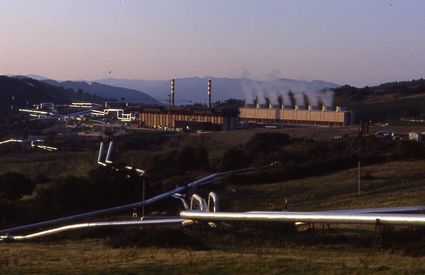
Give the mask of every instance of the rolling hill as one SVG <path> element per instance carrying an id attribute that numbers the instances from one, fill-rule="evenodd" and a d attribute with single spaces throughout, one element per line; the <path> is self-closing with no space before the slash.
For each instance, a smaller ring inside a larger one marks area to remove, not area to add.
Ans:
<path id="1" fill-rule="evenodd" d="M 407 81 L 386 83 L 376 86 L 358 88 L 345 85 L 335 89 L 335 104 L 345 106 L 355 112 L 355 121 L 368 120 L 379 121 L 394 120 L 398 120 L 402 117 L 421 118 L 425 116 L 425 79 L 419 79 L 417 80 Z"/>
<path id="2" fill-rule="evenodd" d="M 103 84 L 96 82 L 74 81 L 68 81 L 60 82 L 53 80 L 43 80 L 43 82 L 59 87 L 63 87 L 67 89 L 71 89 L 77 92 L 80 90 L 93 95 L 97 95 L 103 97 L 118 100 L 122 100 L 123 98 L 128 102 L 136 103 L 140 103 L 148 105 L 158 105 L 161 103 L 159 101 L 143 92 L 131 89 L 119 87 Z"/>
<path id="3" fill-rule="evenodd" d="M 102 103 L 107 99 L 102 97 L 83 92 L 75 92 L 71 89 L 60 88 L 56 86 L 23 76 L 16 76 L 12 77 L 6 76 L 0 76 L 0 107 L 3 112 L 11 110 L 13 104 L 13 110 L 20 108 L 32 107 L 32 105 L 42 102 L 67 103 L 74 101 L 87 101 L 99 103 Z"/>

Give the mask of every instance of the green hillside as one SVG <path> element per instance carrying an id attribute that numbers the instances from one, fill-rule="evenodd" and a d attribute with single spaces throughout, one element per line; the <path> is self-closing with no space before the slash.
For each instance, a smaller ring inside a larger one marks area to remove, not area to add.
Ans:
<path id="1" fill-rule="evenodd" d="M 398 120 L 402 117 L 415 119 L 425 117 L 425 80 L 421 78 L 417 80 L 398 82 L 385 83 L 380 85 L 371 87 L 357 88 L 345 85 L 335 89 L 335 104 L 347 107 L 355 113 L 355 121 L 358 122 L 362 120 L 384 121 L 391 120 Z"/>

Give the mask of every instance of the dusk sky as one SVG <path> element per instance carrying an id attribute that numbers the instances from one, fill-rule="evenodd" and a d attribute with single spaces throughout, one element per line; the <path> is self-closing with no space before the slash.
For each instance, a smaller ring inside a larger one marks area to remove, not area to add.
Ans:
<path id="1" fill-rule="evenodd" d="M 127 0 L 0 0 L 0 74 L 37 74 L 60 80 L 70 79 L 133 78 L 149 80 L 196 76 L 271 78 L 283 77 L 305 80 L 317 79 L 358 86 L 371 85 L 389 81 L 408 80 L 425 77 L 425 1 L 419 0 L 382 1 L 362 0 L 343 1 L 339 0 L 209 0 L 160 0 L 145 1 Z"/>

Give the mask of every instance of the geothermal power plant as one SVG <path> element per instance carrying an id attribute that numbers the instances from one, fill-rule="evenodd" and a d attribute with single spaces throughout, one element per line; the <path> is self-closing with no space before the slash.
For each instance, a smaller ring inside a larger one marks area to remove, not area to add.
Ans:
<path id="1" fill-rule="evenodd" d="M 234 130 L 240 125 L 260 125 L 281 127 L 290 126 L 331 126 L 338 127 L 351 125 L 353 121 L 353 113 L 340 106 L 333 107 L 333 91 L 315 89 L 306 85 L 279 83 L 263 85 L 256 84 L 254 85 L 242 82 L 241 85 L 246 95 L 245 106 L 236 110 L 212 108 L 212 79 L 208 80 L 206 87 L 208 100 L 206 109 L 181 108 L 175 105 L 176 82 L 173 78 L 170 83 L 170 101 L 168 107 L 142 108 L 137 115 L 139 127 L 158 128 L 173 128 L 205 130 Z"/>

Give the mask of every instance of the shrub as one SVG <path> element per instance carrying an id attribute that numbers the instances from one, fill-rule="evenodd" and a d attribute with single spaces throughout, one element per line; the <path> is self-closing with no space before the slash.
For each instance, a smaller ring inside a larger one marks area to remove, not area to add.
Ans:
<path id="1" fill-rule="evenodd" d="M 10 172 L 4 174 L 0 176 L 0 195 L 7 199 L 11 200 L 15 200 L 27 194 L 31 194 L 35 186 L 32 180 L 23 175 L 19 173 Z"/>
<path id="2" fill-rule="evenodd" d="M 290 135 L 283 133 L 270 133 L 264 132 L 266 133 L 258 133 L 254 135 L 246 145 L 246 146 L 250 152 L 255 153 L 263 152 L 266 153 L 271 152 L 277 149 L 278 147 L 288 145 L 290 142 Z"/>
<path id="3" fill-rule="evenodd" d="M 223 155 L 222 159 L 221 166 L 223 170 L 232 170 L 247 167 L 251 164 L 252 160 L 250 155 L 246 152 L 243 150 L 235 148 L 231 148 L 233 149 L 228 149 Z"/>

